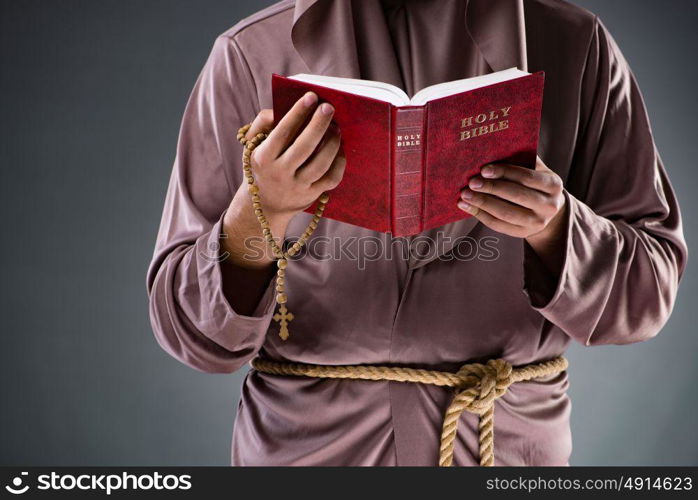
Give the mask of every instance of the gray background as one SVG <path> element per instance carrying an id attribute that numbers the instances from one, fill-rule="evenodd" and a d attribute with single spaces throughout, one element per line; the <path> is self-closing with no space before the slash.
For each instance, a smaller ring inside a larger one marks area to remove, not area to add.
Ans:
<path id="1" fill-rule="evenodd" d="M 202 374 L 171 359 L 156 343 L 148 323 L 145 272 L 151 256 L 184 105 L 215 37 L 240 19 L 271 3 L 233 0 L 89 0 L 78 1 L 0 0 L 1 113 L 0 152 L 0 201 L 2 220 L 0 323 L 2 346 L 0 353 L 0 465 L 227 465 L 241 375 Z M 690 262 L 672 318 L 657 338 L 635 345 L 569 349 L 574 444 L 573 465 L 698 464 L 698 440 L 695 429 L 698 400 L 696 388 L 698 338 L 695 317 L 698 276 Z M 581 0 L 577 3 L 599 14 L 621 46 L 643 89 L 658 146 L 682 205 L 689 248 L 696 248 L 696 119 L 695 62 L 697 3 L 692 0 Z"/>

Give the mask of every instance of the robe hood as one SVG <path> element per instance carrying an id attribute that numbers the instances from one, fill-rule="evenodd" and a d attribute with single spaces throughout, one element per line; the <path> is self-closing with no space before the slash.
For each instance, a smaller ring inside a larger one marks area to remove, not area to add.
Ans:
<path id="1" fill-rule="evenodd" d="M 356 6 L 349 0 L 296 0 L 294 10 L 291 36 L 294 47 L 313 73 L 353 78 L 359 78 L 359 67 L 354 32 L 361 26 L 355 26 L 352 11 Z M 494 72 L 515 66 L 527 72 L 526 44 L 523 0 L 467 0 L 464 27 Z M 367 1 L 360 4 L 361 9 L 381 9 L 380 1 Z"/>

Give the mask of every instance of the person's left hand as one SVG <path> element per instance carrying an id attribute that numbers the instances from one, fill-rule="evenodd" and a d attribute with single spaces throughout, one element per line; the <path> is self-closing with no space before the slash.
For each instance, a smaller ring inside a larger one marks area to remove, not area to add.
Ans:
<path id="1" fill-rule="evenodd" d="M 562 179 L 544 164 L 541 159 L 537 158 L 535 170 L 508 164 L 491 164 L 483 167 L 479 175 L 472 177 L 469 182 L 469 186 L 461 191 L 461 199 L 458 203 L 459 208 L 471 214 L 489 228 L 511 236 L 525 238 L 533 248 L 543 250 L 559 240 L 566 207 Z"/>

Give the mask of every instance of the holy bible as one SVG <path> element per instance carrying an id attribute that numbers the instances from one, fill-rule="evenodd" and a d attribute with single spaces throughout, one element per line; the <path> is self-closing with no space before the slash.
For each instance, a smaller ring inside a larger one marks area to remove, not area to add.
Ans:
<path id="1" fill-rule="evenodd" d="M 278 122 L 304 93 L 311 90 L 335 108 L 334 120 L 341 131 L 342 147 L 346 156 L 346 169 L 341 183 L 332 191 L 323 216 L 339 221 L 398 236 L 408 236 L 471 216 L 457 207 L 461 189 L 467 186 L 469 179 L 488 163 L 505 162 L 533 168 L 536 160 L 544 82 L 544 72 L 531 74 L 514 68 L 490 74 L 433 85 L 420 90 L 411 98 L 400 88 L 383 82 L 305 74 L 286 76 L 272 74 L 273 120 Z M 305 211 L 313 214 L 315 204 Z"/>

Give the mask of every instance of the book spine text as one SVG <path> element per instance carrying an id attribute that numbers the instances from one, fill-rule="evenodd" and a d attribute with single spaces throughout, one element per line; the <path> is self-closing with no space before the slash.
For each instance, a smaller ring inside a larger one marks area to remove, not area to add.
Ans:
<path id="1" fill-rule="evenodd" d="M 392 232 L 394 236 L 412 235 L 421 231 L 423 209 L 422 204 L 423 174 L 424 116 L 425 106 L 414 107 L 393 107 L 392 114 Z"/>

